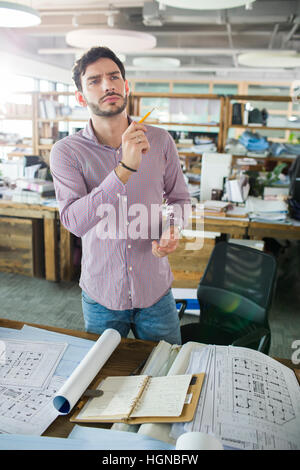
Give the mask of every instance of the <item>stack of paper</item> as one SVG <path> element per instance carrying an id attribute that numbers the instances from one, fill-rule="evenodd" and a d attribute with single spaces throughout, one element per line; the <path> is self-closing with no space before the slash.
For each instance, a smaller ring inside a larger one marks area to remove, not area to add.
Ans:
<path id="1" fill-rule="evenodd" d="M 281 223 L 286 221 L 288 213 L 288 206 L 284 200 L 265 200 L 258 198 L 252 197 L 248 197 L 246 204 L 246 208 L 248 213 L 251 220 L 256 221 L 261 221 L 274 223 L 278 222 Z"/>
<path id="2" fill-rule="evenodd" d="M 215 346 L 211 345 L 192 353 L 187 373 L 205 372 L 205 378 L 195 418 L 191 423 L 179 424 L 173 424 L 171 433 L 173 438 L 177 439 L 183 432 L 198 431 L 214 435 L 220 440 L 225 447 L 241 449 L 281 450 L 288 449 L 293 450 L 300 449 L 300 388 L 295 375 L 292 370 L 264 354 L 247 348 L 227 346 Z"/>
<path id="3" fill-rule="evenodd" d="M 282 185 L 283 186 L 264 187 L 264 200 L 284 200 L 288 197 L 289 191 L 289 187 L 287 184 L 286 186 Z"/>
<path id="4" fill-rule="evenodd" d="M 54 190 L 54 184 L 52 181 L 48 181 L 39 179 L 32 178 L 34 179 L 28 179 L 24 178 L 22 179 L 17 179 L 16 182 L 16 186 L 17 188 L 29 190 L 34 191 L 41 194 L 44 194 Z"/>
<path id="5" fill-rule="evenodd" d="M 231 204 L 227 202 L 216 200 L 208 200 L 203 203 L 204 210 L 204 216 L 214 216 L 225 217 L 228 209 L 231 208 Z"/>

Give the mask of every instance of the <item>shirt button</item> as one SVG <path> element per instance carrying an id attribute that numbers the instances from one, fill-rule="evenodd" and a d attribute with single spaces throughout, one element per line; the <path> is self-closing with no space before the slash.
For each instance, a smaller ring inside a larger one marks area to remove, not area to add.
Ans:
<path id="1" fill-rule="evenodd" d="M 131 248 L 131 245 L 129 243 L 128 248 Z"/>
<path id="2" fill-rule="evenodd" d="M 129 269 L 129 271 L 132 271 L 132 266 L 130 266 Z"/>

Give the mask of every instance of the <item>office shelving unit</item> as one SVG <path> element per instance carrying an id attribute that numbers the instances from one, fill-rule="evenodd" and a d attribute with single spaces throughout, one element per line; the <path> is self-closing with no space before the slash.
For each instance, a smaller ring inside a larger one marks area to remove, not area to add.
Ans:
<path id="1" fill-rule="evenodd" d="M 283 143 L 287 141 L 290 132 L 300 132 L 300 121 L 297 126 L 289 125 L 278 126 L 276 125 L 264 125 L 252 123 L 232 124 L 232 106 L 234 101 L 242 104 L 242 121 L 244 122 L 245 103 L 251 103 L 255 108 L 255 102 L 263 102 L 268 111 L 268 103 L 287 103 L 292 104 L 292 98 L 289 96 L 281 96 L 267 95 L 263 96 L 253 95 L 232 95 L 225 97 L 224 114 L 224 129 L 222 146 L 224 150 L 230 129 L 240 129 L 241 131 L 248 130 L 257 132 L 262 131 L 264 136 L 268 137 L 268 131 L 284 131 L 285 135 L 282 139 L 271 138 L 275 142 L 279 142 Z M 290 164 L 293 160 L 293 158 L 270 155 L 265 157 L 242 155 L 233 155 L 234 159 L 245 157 L 252 158 L 266 162 L 273 162 L 277 163 L 283 161 Z M 269 118 L 277 114 L 283 116 L 283 118 L 288 118 L 288 116 L 293 114 L 292 107 L 290 104 L 288 111 L 284 112 L 274 110 L 269 114 Z"/>
<path id="2" fill-rule="evenodd" d="M 17 128 L 20 128 L 19 123 L 31 121 L 31 126 L 29 126 L 31 135 L 25 135 L 22 131 L 21 140 L 17 142 L 7 141 L 4 136 L 0 142 L 0 158 L 5 155 L 9 158 L 21 156 L 19 157 L 25 156 L 25 149 L 32 148 L 32 154 L 34 154 L 36 150 L 35 145 L 36 138 L 35 133 L 35 127 L 36 117 L 35 113 L 36 109 L 34 101 L 34 93 L 30 92 L 21 92 L 19 93 L 15 93 L 13 99 L 8 98 L 8 102 L 2 104 L 0 108 L 0 131 L 4 134 L 10 134 L 13 132 L 7 132 L 4 128 L 5 121 L 13 123 L 18 122 Z M 17 147 L 18 151 L 12 150 Z M 26 104 L 23 102 L 25 97 Z"/>
<path id="3" fill-rule="evenodd" d="M 129 98 L 129 114 L 135 116 L 141 116 L 145 111 L 142 110 L 142 101 L 145 99 L 150 99 L 152 104 L 148 104 L 148 109 L 155 105 L 155 100 L 159 100 L 163 99 L 168 100 L 174 99 L 183 100 L 214 100 L 220 102 L 220 107 L 218 119 L 218 122 L 210 122 L 209 115 L 206 122 L 201 122 L 198 118 L 196 121 L 190 122 L 184 120 L 180 121 L 174 120 L 170 121 L 163 119 L 158 119 L 154 120 L 149 117 L 146 123 L 168 127 L 175 127 L 180 130 L 186 128 L 195 128 L 196 131 L 200 127 L 208 132 L 215 131 L 218 133 L 218 146 L 217 144 L 218 151 L 221 151 L 223 138 L 223 126 L 224 104 L 224 95 L 208 94 L 175 93 L 156 93 L 150 92 L 146 93 L 138 92 L 134 92 Z M 190 152 L 188 155 L 192 157 L 200 156 L 196 153 Z"/>
<path id="4" fill-rule="evenodd" d="M 74 92 L 64 92 L 50 91 L 48 92 L 39 92 L 35 93 L 35 113 L 36 117 L 34 125 L 35 125 L 35 147 L 38 153 L 46 163 L 49 163 L 49 157 L 52 146 L 55 141 L 59 140 L 60 125 L 63 124 L 66 129 L 66 135 L 70 130 L 69 125 L 79 124 L 83 128 L 88 118 L 87 112 L 82 117 L 72 115 L 74 108 L 68 104 L 69 99 L 74 97 Z M 44 143 L 41 139 L 47 139 L 50 143 Z M 68 108 L 68 115 L 62 110 Z M 61 97 L 65 102 L 60 101 Z"/>
<path id="5" fill-rule="evenodd" d="M 261 95 L 229 95 L 178 93 L 134 92 L 129 96 L 128 113 L 134 116 L 141 116 L 153 105 L 148 104 L 148 108 L 142 103 L 145 98 L 154 105 L 156 101 L 173 99 L 184 100 L 218 100 L 220 104 L 218 120 L 213 122 L 208 119 L 204 122 L 196 118 L 191 123 L 186 120 L 179 121 L 153 119 L 152 115 L 148 118 L 147 123 L 163 127 L 167 129 L 171 128 L 181 131 L 188 128 L 197 131 L 200 127 L 202 132 L 213 132 L 218 134 L 217 151 L 223 154 L 230 129 L 241 130 L 261 131 L 265 133 L 269 131 L 285 131 L 285 138 L 278 140 L 282 142 L 287 141 L 290 132 L 300 132 L 300 123 L 298 127 L 290 125 L 282 126 L 264 126 L 252 124 L 231 124 L 233 102 L 247 103 L 264 102 L 268 110 L 268 103 L 288 103 L 288 111 L 275 110 L 271 113 L 287 117 L 293 113 L 291 96 Z M 69 126 L 77 125 L 83 127 L 88 119 L 88 115 L 74 116 L 71 109 L 70 115 L 60 115 L 60 110 L 63 105 L 60 101 L 62 96 L 66 101 L 75 96 L 73 92 L 64 92 L 51 91 L 47 92 L 22 92 L 31 96 L 31 105 L 27 107 L 26 113 L 10 113 L 0 117 L 5 120 L 32 120 L 32 154 L 39 155 L 48 163 L 51 148 L 54 142 L 59 139 L 59 128 L 63 122 L 68 132 Z M 188 146 L 178 143 L 178 151 L 181 159 L 187 163 L 191 159 L 201 160 L 201 154 L 187 150 Z M 290 163 L 293 159 L 271 156 L 262 158 L 251 156 L 263 162 L 270 161 L 277 162 L 282 160 Z M 44 101 L 50 103 L 50 115 L 41 114 L 41 105 Z M 18 143 L 20 149 L 28 147 L 26 143 Z M 43 143 L 42 139 L 50 139 L 48 143 Z M 243 157 L 240 155 L 235 155 L 234 159 Z M 9 144 L 0 144 L 9 148 Z M 12 147 L 17 145 L 11 143 Z M 22 150 L 19 155 L 23 155 Z"/>

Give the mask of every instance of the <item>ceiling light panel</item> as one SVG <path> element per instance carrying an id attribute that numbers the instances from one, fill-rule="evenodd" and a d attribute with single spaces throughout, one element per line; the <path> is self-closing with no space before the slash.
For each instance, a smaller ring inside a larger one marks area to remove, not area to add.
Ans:
<path id="1" fill-rule="evenodd" d="M 244 66 L 260 68 L 295 68 L 300 67 L 300 55 L 295 51 L 279 51 L 275 52 L 269 51 L 263 51 L 265 52 L 247 53 L 238 55 L 238 63 Z"/>
<path id="2" fill-rule="evenodd" d="M 137 67 L 149 69 L 154 69 L 158 70 L 163 68 L 167 69 L 176 68 L 180 66 L 180 60 L 176 58 L 160 57 L 138 57 L 133 59 L 133 65 Z"/>
<path id="3" fill-rule="evenodd" d="M 256 0 L 157 0 L 160 5 L 164 5 L 173 7 L 178 8 L 186 9 L 203 10 L 227 9 L 244 6 L 250 6 Z"/>
<path id="4" fill-rule="evenodd" d="M 20 3 L 5 1 L 7 2 L 0 2 L 0 27 L 9 28 L 22 28 L 26 27 L 35 26 L 41 23 L 40 15 L 37 11 L 27 6 Z"/>
<path id="5" fill-rule="evenodd" d="M 129 30 L 111 29 L 79 29 L 67 33 L 66 37 L 66 41 L 70 46 L 86 49 L 91 47 L 102 46 L 108 47 L 115 52 L 125 53 L 133 53 L 154 48 L 156 45 L 156 39 L 153 35 Z"/>

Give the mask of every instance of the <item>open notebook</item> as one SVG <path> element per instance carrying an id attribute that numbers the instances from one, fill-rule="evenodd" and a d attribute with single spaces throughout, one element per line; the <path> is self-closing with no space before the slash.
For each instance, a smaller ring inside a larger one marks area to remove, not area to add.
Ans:
<path id="1" fill-rule="evenodd" d="M 151 377 L 146 375 L 121 377 L 108 377 L 101 381 L 97 389 L 103 391 L 103 395 L 99 397 L 94 397 L 86 402 L 82 401 L 78 404 L 78 409 L 71 419 L 71 421 L 80 422 L 126 422 L 132 424 L 137 424 L 147 422 L 162 422 L 189 421 L 193 418 L 198 401 L 203 380 L 203 374 L 198 374 L 180 375 L 162 377 Z"/>

